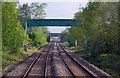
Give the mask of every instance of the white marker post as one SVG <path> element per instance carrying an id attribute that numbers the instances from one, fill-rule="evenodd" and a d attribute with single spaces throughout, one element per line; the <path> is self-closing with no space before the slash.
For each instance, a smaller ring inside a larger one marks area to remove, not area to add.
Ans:
<path id="1" fill-rule="evenodd" d="M 77 40 L 75 40 L 75 52 L 77 52 Z"/>

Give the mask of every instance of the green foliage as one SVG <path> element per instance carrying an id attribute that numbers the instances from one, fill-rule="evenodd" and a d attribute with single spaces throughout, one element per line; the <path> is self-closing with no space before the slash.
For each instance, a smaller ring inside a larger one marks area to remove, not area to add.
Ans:
<path id="1" fill-rule="evenodd" d="M 30 44 L 33 46 L 39 47 L 45 44 L 46 44 L 46 40 L 49 32 L 48 31 L 46 27 L 33 27 L 35 28 L 30 28 L 28 31 L 30 40 Z"/>
<path id="2" fill-rule="evenodd" d="M 2 3 L 0 1 L 0 63 L 2 62 L 2 56 L 1 58 L 2 52 Z M 2 68 L 2 64 L 0 64 L 0 70 L 1 72 Z"/>
<path id="3" fill-rule="evenodd" d="M 19 19 L 21 23 L 22 24 L 28 20 L 28 19 L 32 18 L 36 19 L 40 19 L 45 17 L 45 13 L 44 8 L 45 8 L 47 4 L 45 3 L 39 3 L 35 2 L 35 3 L 28 4 L 28 3 L 21 5 L 20 3 L 18 6 Z"/>
<path id="4" fill-rule="evenodd" d="M 22 48 L 23 44 L 23 41 L 25 38 L 23 34 L 24 34 L 24 31 L 20 24 L 18 20 L 17 10 L 16 7 L 16 3 L 10 2 L 12 3 L 6 2 L 2 4 L 2 40 L 3 50 L 4 50 L 12 52 L 19 52 L 21 46 Z"/>
<path id="5" fill-rule="evenodd" d="M 38 43 L 42 44 L 40 43 L 45 41 L 43 41 L 44 39 L 44 38 L 41 33 L 37 32 L 34 32 L 35 36 L 34 43 L 35 41 L 35 45 L 37 45 Z"/>
<path id="6" fill-rule="evenodd" d="M 68 36 L 67 27 L 66 30 L 62 31 L 61 34 L 61 42 L 66 42 L 67 40 L 66 36 L 67 37 Z"/>
<path id="7" fill-rule="evenodd" d="M 19 13 L 19 19 L 21 23 L 23 26 L 24 28 L 25 25 L 24 24 L 27 20 L 32 18 L 35 19 L 41 19 L 45 17 L 45 13 L 44 8 L 45 8 L 47 4 L 45 3 L 30 3 L 32 4 L 27 4 L 19 5 L 18 11 Z M 32 46 L 36 46 L 37 47 L 41 46 L 46 43 L 46 39 L 48 35 L 49 31 L 48 33 L 47 27 L 30 27 L 32 28 L 28 28 L 27 35 L 28 33 L 28 40 L 27 38 L 28 43 Z"/>
<path id="8" fill-rule="evenodd" d="M 119 17 L 120 13 L 119 15 L 120 7 L 120 2 L 103 2 L 89 2 L 87 6 L 75 14 L 75 19 L 81 19 L 82 21 L 83 22 L 79 24 L 79 27 L 72 27 L 68 29 L 69 36 L 71 37 L 67 38 L 72 41 L 73 41 L 73 39 L 78 41 L 78 46 L 80 47 L 78 53 L 80 56 L 87 60 L 95 65 L 111 74 L 113 74 L 111 75 L 116 77 L 114 78 L 119 78 L 120 76 L 119 74 L 120 70 L 120 49 L 119 44 L 118 44 L 120 40 L 119 38 L 120 29 L 119 24 L 120 26 Z"/>
<path id="9" fill-rule="evenodd" d="M 120 55 L 112 54 L 102 54 L 100 55 L 99 56 L 95 58 L 92 58 L 89 56 L 90 57 L 86 56 L 83 57 L 87 59 L 86 60 L 90 61 L 90 62 L 96 66 L 97 66 L 102 69 L 104 70 L 113 76 L 115 76 L 115 78 L 119 78 L 120 74 L 119 75 L 120 69 L 119 65 L 120 67 L 120 57 L 119 59 Z"/>
<path id="10" fill-rule="evenodd" d="M 45 17 L 46 13 L 45 14 L 44 8 L 45 8 L 47 4 L 45 3 L 41 3 L 41 4 L 37 2 L 33 3 L 32 3 L 30 7 L 31 7 L 31 14 L 32 18 L 40 19 Z"/>
<path id="11" fill-rule="evenodd" d="M 78 24 L 81 26 L 77 27 L 72 27 L 68 29 L 69 36 L 72 36 L 67 39 L 71 39 L 69 40 L 73 41 L 73 38 L 78 41 L 78 46 L 79 44 L 80 48 L 86 49 L 84 50 L 91 52 L 91 55 L 94 57 L 99 55 L 103 53 L 111 53 L 120 54 L 119 52 L 120 50 L 118 46 L 118 39 L 119 41 L 118 36 L 119 30 L 120 28 L 118 26 L 119 22 L 118 21 L 118 5 L 117 1 L 115 4 L 115 2 L 111 3 L 107 2 L 108 3 L 96 2 L 89 2 L 87 6 L 88 7 L 83 8 L 83 9 L 76 13 L 74 18 L 77 19 L 81 19 L 82 21 L 82 23 Z"/>
<path id="12" fill-rule="evenodd" d="M 27 55 L 26 52 L 24 52 L 23 48 L 20 48 L 21 51 L 18 53 L 19 52 L 15 53 L 10 53 L 6 52 L 2 53 L 2 69 L 3 69 L 12 63 L 14 63 L 16 61 L 20 61 L 24 59 Z"/>
<path id="13" fill-rule="evenodd" d="M 20 5 L 19 3 L 18 13 L 19 15 L 19 19 L 21 23 L 26 22 L 26 20 L 30 18 L 31 16 L 30 12 L 31 14 L 30 8 L 31 7 L 27 4 Z"/>

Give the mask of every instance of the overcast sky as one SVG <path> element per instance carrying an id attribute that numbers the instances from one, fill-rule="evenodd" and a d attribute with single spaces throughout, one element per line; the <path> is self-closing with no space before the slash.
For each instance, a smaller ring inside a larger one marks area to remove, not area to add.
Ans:
<path id="1" fill-rule="evenodd" d="M 46 19 L 49 18 L 53 18 L 54 19 L 58 18 L 60 19 L 69 18 L 67 19 L 72 18 L 73 18 L 75 13 L 79 11 L 79 8 L 80 6 L 85 7 L 87 3 L 88 2 L 49 2 L 48 1 L 47 6 L 45 9 L 46 15 Z M 63 29 L 64 31 L 66 27 L 48 27 L 49 31 L 53 33 L 59 33 L 63 31 Z"/>
<path id="2" fill-rule="evenodd" d="M 47 19 L 64 19 L 69 18 L 67 19 L 72 18 L 73 18 L 75 13 L 78 12 L 80 7 L 85 7 L 87 4 L 88 0 L 83 1 L 85 2 L 81 1 L 77 2 L 78 1 L 74 2 L 73 1 L 71 2 L 68 1 L 64 2 L 55 2 L 49 1 L 51 2 L 45 2 L 47 3 L 47 7 L 45 8 L 46 18 Z M 59 33 L 63 31 L 63 29 L 64 31 L 66 27 L 59 27 L 55 26 L 57 27 L 48 27 L 49 31 L 52 33 Z M 27 1 L 25 0 L 19 0 L 21 4 L 22 3 L 27 3 Z M 58 0 L 56 1 L 61 1 L 59 0 Z"/>

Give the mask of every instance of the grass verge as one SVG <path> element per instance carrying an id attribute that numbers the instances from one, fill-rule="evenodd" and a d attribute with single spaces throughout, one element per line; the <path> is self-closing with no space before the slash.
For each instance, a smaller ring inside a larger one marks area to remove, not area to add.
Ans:
<path id="1" fill-rule="evenodd" d="M 30 54 L 36 50 L 38 50 L 34 47 L 32 47 L 27 51 L 29 52 L 26 52 L 22 50 L 18 53 L 14 53 L 4 52 L 2 54 L 2 70 L 3 70 L 7 67 L 15 62 L 21 61 L 26 57 L 30 55 Z"/>
<path id="2" fill-rule="evenodd" d="M 90 54 L 83 53 L 79 52 L 77 52 L 78 55 L 91 63 L 101 69 L 110 74 L 114 77 L 116 78 L 120 78 L 120 72 L 119 74 L 120 70 L 120 55 L 112 54 L 102 54 L 97 57 L 91 57 Z"/>

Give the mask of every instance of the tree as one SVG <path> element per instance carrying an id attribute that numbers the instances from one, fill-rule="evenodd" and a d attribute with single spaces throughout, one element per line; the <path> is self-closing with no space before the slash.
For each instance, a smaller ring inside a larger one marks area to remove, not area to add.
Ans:
<path id="1" fill-rule="evenodd" d="M 26 4 L 20 5 L 19 3 L 18 8 L 19 19 L 21 23 L 23 23 L 27 21 L 27 20 L 31 18 L 31 13 L 30 9 L 31 9 L 29 5 L 28 4 L 27 2 Z"/>
<path id="2" fill-rule="evenodd" d="M 91 52 L 89 53 L 94 57 L 95 57 L 101 54 L 105 53 L 109 54 L 107 53 L 112 53 L 119 54 L 118 39 L 119 35 L 118 37 L 119 30 L 120 28 L 118 27 L 119 23 L 118 20 L 119 18 L 118 14 L 119 16 L 118 12 L 118 8 L 119 4 L 116 2 L 112 3 L 106 2 L 108 3 L 96 2 L 89 2 L 87 6 L 88 7 L 83 8 L 83 10 L 80 10 L 80 11 L 76 13 L 74 18 L 77 19 L 81 19 L 82 21 L 83 22 L 79 24 L 79 27 L 72 27 L 68 30 L 68 34 L 69 33 L 71 37 L 74 37 L 74 40 L 78 40 L 78 42 L 79 46 L 80 46 L 86 50 L 86 54 L 87 52 Z M 70 38 L 71 40 L 73 39 L 71 38 Z"/>
<path id="3" fill-rule="evenodd" d="M 32 41 L 33 43 L 31 45 L 37 46 L 38 43 L 40 43 L 40 45 L 44 45 L 46 42 L 46 38 L 48 37 L 48 33 L 49 33 L 46 27 L 35 27 L 32 29 L 27 30 L 29 31 L 29 38 L 33 40 Z"/>
<path id="4" fill-rule="evenodd" d="M 20 48 L 23 46 L 24 34 L 23 36 L 24 31 L 20 24 L 20 22 L 18 20 L 18 16 L 16 7 L 16 3 L 12 2 L 11 3 L 7 2 L 4 2 L 2 5 L 2 40 L 3 50 L 9 51 L 12 52 L 19 52 Z"/>
<path id="5" fill-rule="evenodd" d="M 0 50 L 2 53 L 2 3 L 0 1 Z"/>
<path id="6" fill-rule="evenodd" d="M 31 7 L 31 18 L 39 19 L 44 18 L 46 14 L 44 10 L 44 8 L 45 8 L 47 4 L 45 3 L 40 3 L 42 4 L 35 2 L 37 3 L 32 3 L 30 7 Z"/>
<path id="7" fill-rule="evenodd" d="M 45 3 L 40 3 L 42 4 L 38 3 L 33 3 L 29 4 L 28 3 L 21 5 L 20 3 L 18 6 L 19 19 L 21 23 L 25 22 L 29 19 L 32 18 L 36 19 L 40 19 L 45 17 L 45 13 L 44 9 L 47 4 Z"/>
<path id="8" fill-rule="evenodd" d="M 28 19 L 43 19 L 45 17 L 45 13 L 44 8 L 45 8 L 47 4 L 45 3 L 30 3 L 32 4 L 27 4 L 19 5 L 19 6 L 18 10 L 20 14 L 19 15 L 19 19 L 21 22 L 22 24 L 24 22 L 25 23 Z M 36 46 L 39 42 L 41 45 L 45 44 L 46 40 L 46 36 L 47 37 L 49 32 L 48 31 L 46 27 L 32 27 L 28 28 L 27 34 L 28 34 L 30 39 L 26 40 L 30 42 L 30 44 Z M 24 24 L 22 25 L 25 26 Z"/>

